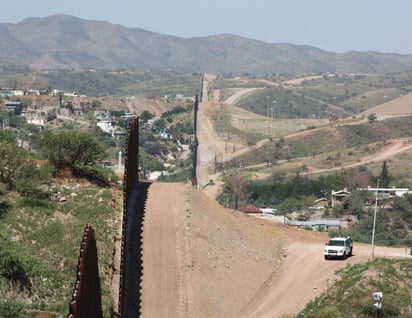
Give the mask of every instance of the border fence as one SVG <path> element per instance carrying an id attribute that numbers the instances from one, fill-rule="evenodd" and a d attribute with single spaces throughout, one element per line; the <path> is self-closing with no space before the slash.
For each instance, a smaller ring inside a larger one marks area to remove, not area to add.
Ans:
<path id="1" fill-rule="evenodd" d="M 84 232 L 82 241 L 80 245 L 80 254 L 78 259 L 77 274 L 74 292 L 69 307 L 69 313 L 67 317 L 71 318 L 80 317 L 94 317 L 98 318 L 102 317 L 101 292 L 98 264 L 97 250 L 94 230 L 90 225 L 86 225 Z"/>
<path id="2" fill-rule="evenodd" d="M 123 207 L 120 261 L 119 294 L 117 317 L 140 317 L 141 309 L 141 282 L 143 275 L 143 266 L 142 261 L 143 245 L 142 238 L 145 208 L 150 181 L 139 181 L 139 117 L 129 123 L 125 147 L 125 158 L 123 187 Z M 91 225 L 86 225 L 80 247 L 80 253 L 78 262 L 76 282 L 71 302 L 70 301 L 68 318 L 80 318 L 84 317 L 93 318 L 102 318 L 101 292 L 95 232 Z M 197 125 L 199 104 L 199 98 L 196 94 L 194 106 L 194 130 L 193 163 L 191 174 L 192 186 L 197 186 L 196 170 L 198 157 Z"/>

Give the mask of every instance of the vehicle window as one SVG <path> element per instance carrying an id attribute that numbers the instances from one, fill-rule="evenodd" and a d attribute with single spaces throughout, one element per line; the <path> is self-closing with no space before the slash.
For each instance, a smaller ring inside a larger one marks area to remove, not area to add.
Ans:
<path id="1" fill-rule="evenodd" d="M 330 240 L 328 245 L 335 246 L 344 246 L 344 241 L 340 240 Z"/>

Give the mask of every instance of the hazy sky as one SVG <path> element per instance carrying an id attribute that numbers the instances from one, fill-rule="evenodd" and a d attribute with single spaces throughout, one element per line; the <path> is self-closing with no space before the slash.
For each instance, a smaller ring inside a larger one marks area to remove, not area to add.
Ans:
<path id="1" fill-rule="evenodd" d="M 342 53 L 350 50 L 365 51 L 372 50 L 388 53 L 412 54 L 412 0 L 406 0 L 207 0 L 203 1 L 189 0 L 72 0 L 65 1 L 52 0 L 3 0 L 0 9 L 0 23 L 17 23 L 28 17 L 43 17 L 62 13 L 89 20 L 101 20 L 130 27 L 142 28 L 146 30 L 185 38 L 230 33 L 270 43 L 286 42 L 299 45 L 309 45 L 329 51 Z"/>

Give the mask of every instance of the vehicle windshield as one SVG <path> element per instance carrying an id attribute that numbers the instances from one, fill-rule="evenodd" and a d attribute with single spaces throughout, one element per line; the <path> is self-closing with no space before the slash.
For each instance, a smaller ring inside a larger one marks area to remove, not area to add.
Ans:
<path id="1" fill-rule="evenodd" d="M 328 245 L 333 246 L 344 246 L 344 241 L 342 240 L 330 240 L 328 244 Z"/>

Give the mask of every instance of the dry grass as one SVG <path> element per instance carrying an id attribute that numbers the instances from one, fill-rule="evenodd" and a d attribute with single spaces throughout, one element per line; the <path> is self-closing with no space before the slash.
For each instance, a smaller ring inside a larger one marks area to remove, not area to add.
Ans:
<path id="1" fill-rule="evenodd" d="M 249 132 L 261 135 L 262 139 L 271 138 L 278 138 L 286 136 L 293 133 L 315 127 L 327 125 L 329 121 L 325 119 L 274 119 L 265 117 L 248 111 L 236 106 L 226 104 L 220 107 L 228 112 L 231 119 L 230 126 L 245 132 Z"/>
<path id="2" fill-rule="evenodd" d="M 273 119 L 252 113 L 234 105 L 225 104 L 221 106 L 230 116 L 230 126 L 245 133 L 249 133 L 260 136 L 261 140 L 267 139 L 275 141 L 283 137 L 289 142 L 296 141 L 305 145 L 319 143 L 319 138 L 327 139 L 320 143 L 330 143 L 323 149 L 317 149 L 315 156 L 300 157 L 289 161 L 283 160 L 268 166 L 262 164 L 247 170 L 248 177 L 255 178 L 265 177 L 277 171 L 293 174 L 297 172 L 304 173 L 320 173 L 328 171 L 337 171 L 346 167 L 356 167 L 364 164 L 373 174 L 380 171 L 383 157 L 379 160 L 374 160 L 374 156 L 383 151 L 384 146 L 392 142 L 384 139 L 378 142 L 374 141 L 369 144 L 363 144 L 359 146 L 346 148 L 341 136 L 337 136 L 337 125 L 366 123 L 368 114 L 376 113 L 378 121 L 394 117 L 400 117 L 412 114 L 412 94 L 409 94 L 370 109 L 359 116 L 333 123 L 325 119 Z M 412 178 L 412 174 L 408 163 L 412 156 L 412 151 L 405 148 L 404 152 L 393 156 L 389 152 L 384 158 L 392 169 L 392 176 L 403 183 L 408 183 Z M 257 159 L 259 150 L 253 146 L 253 153 L 242 157 L 237 159 L 248 163 L 252 158 Z M 260 151 L 269 152 L 274 146 L 270 143 L 266 143 Z M 237 141 L 247 145 L 245 137 L 237 136 Z"/>

